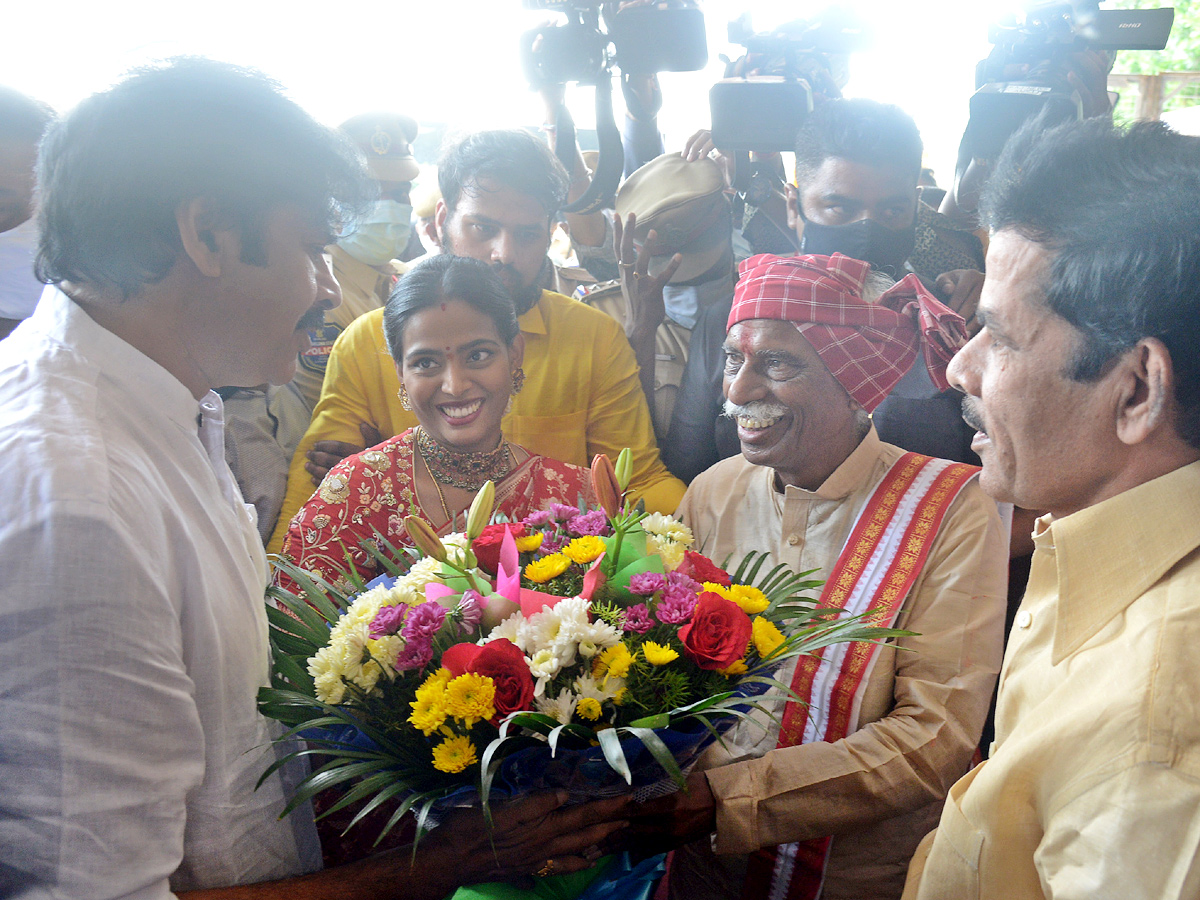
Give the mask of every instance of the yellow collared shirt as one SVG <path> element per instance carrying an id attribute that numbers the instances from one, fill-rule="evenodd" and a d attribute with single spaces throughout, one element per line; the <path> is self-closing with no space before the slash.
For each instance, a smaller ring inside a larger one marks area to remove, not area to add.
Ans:
<path id="1" fill-rule="evenodd" d="M 1062 519 L 1039 519 L 1030 581 L 1010 638 L 1001 677 L 992 757 L 953 786 L 936 831 L 913 862 L 904 897 L 908 900 L 1142 898 L 1161 900 L 1200 897 L 1200 576 L 1200 465 L 1199 461 Z"/>

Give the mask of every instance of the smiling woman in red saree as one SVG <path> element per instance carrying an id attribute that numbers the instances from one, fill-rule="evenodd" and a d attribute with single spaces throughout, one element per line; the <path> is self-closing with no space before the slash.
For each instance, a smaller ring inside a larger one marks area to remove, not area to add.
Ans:
<path id="1" fill-rule="evenodd" d="M 523 345 L 510 295 L 498 277 L 482 262 L 442 255 L 419 265 L 399 282 L 385 309 L 384 330 L 401 379 L 401 401 L 415 412 L 420 425 L 342 461 L 330 471 L 312 497 L 292 520 L 281 552 L 284 559 L 333 581 L 350 566 L 367 581 L 382 571 L 364 544 L 380 536 L 396 546 L 411 545 L 403 524 L 405 516 L 418 515 L 443 535 L 462 529 L 465 512 L 479 487 L 488 479 L 496 483 L 496 512 L 517 520 L 554 502 L 573 506 L 593 500 L 588 470 L 537 455 L 504 439 L 499 425 L 512 395 L 521 390 Z M 280 573 L 279 584 L 291 588 L 290 579 Z"/>

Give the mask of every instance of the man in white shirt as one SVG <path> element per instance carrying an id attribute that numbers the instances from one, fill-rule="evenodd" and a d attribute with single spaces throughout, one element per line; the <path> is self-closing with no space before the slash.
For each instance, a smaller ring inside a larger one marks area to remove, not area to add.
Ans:
<path id="1" fill-rule="evenodd" d="M 310 810 L 280 819 L 292 773 L 280 773 L 254 789 L 271 758 L 275 727 L 256 714 L 256 692 L 268 679 L 267 626 L 262 599 L 268 571 L 251 508 L 244 503 L 223 456 L 223 408 L 215 386 L 288 382 L 310 326 L 341 299 L 323 252 L 341 218 L 365 206 L 362 161 L 349 145 L 314 121 L 259 74 L 193 58 L 146 70 L 88 99 L 50 131 L 39 158 L 39 272 L 56 286 L 0 351 L 0 572 L 0 896 L 27 898 L 166 898 L 174 891 L 205 889 L 204 898 L 443 896 L 459 883 L 531 872 L 551 858 L 560 872 L 589 864 L 579 853 L 612 830 L 608 806 L 559 812 L 553 795 L 511 812 L 493 847 L 479 817 L 455 815 L 420 852 L 415 872 L 405 850 L 320 874 L 320 856 Z"/>

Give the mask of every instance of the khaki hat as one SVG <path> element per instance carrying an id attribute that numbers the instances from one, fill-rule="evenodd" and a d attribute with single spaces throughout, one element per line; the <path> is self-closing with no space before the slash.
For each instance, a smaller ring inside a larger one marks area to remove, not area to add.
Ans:
<path id="1" fill-rule="evenodd" d="M 411 182 L 421 170 L 412 155 L 411 144 L 418 134 L 418 123 L 409 116 L 393 113 L 377 112 L 358 115 L 342 123 L 340 129 L 354 141 L 366 158 L 368 171 L 372 177 L 380 181 Z"/>
<path id="2" fill-rule="evenodd" d="M 632 174 L 619 189 L 615 202 L 615 210 L 622 220 L 631 213 L 637 216 L 636 242 L 642 246 L 650 229 L 656 230 L 656 240 L 651 248 L 650 272 L 654 274 L 664 268 L 675 253 L 680 253 L 684 259 L 671 281 L 682 282 L 693 280 L 715 266 L 731 247 L 732 233 L 730 205 L 724 194 L 725 185 L 723 173 L 717 163 L 707 158 L 689 162 L 677 153 L 668 153 L 648 162 Z"/>

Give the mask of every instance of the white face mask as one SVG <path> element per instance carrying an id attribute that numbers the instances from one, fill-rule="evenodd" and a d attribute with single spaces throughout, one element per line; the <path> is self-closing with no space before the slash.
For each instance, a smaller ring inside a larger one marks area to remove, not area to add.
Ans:
<path id="1" fill-rule="evenodd" d="M 407 246 L 410 232 L 412 209 L 411 205 L 391 200 L 381 200 L 376 202 L 372 210 L 359 221 L 354 231 L 339 238 L 338 245 L 353 257 L 368 265 L 381 266 L 400 255 Z"/>
<path id="2" fill-rule="evenodd" d="M 687 328 L 693 328 L 702 309 L 714 303 L 732 297 L 734 290 L 732 272 L 722 277 L 696 285 L 664 285 L 663 292 L 665 311 L 670 318 Z"/>

